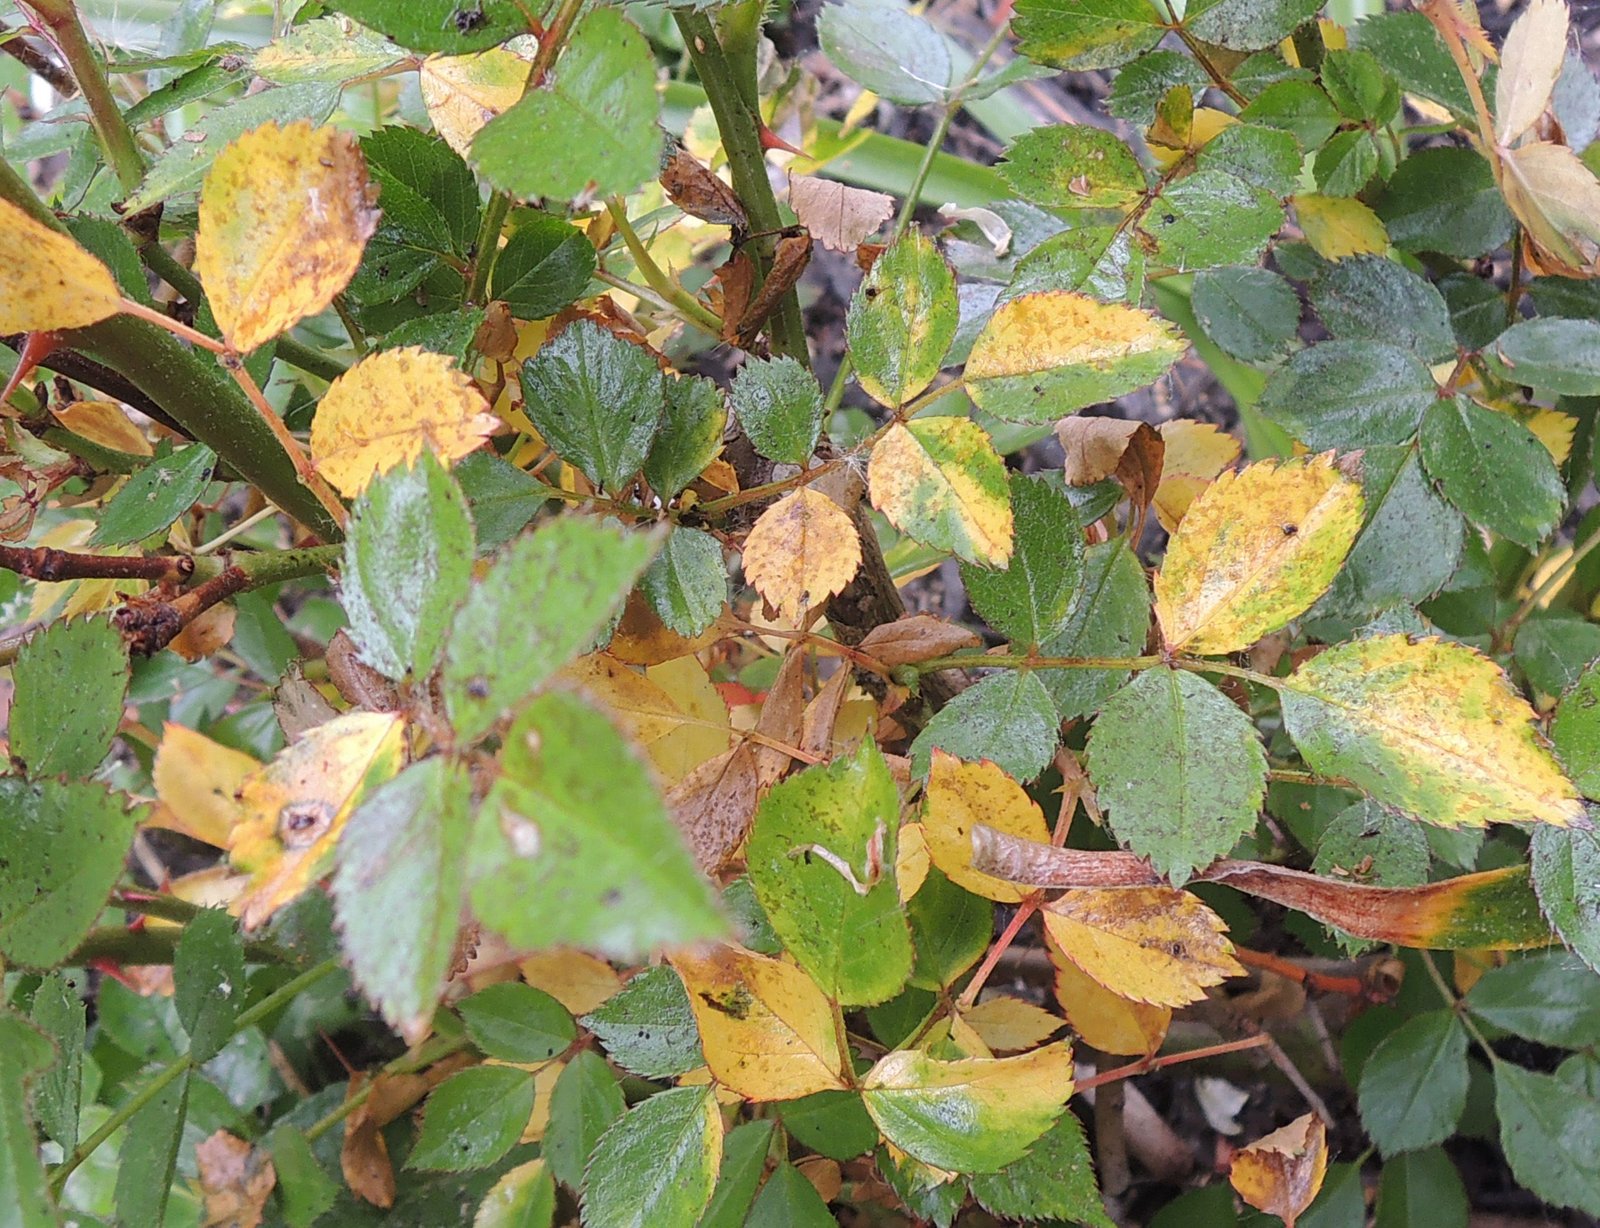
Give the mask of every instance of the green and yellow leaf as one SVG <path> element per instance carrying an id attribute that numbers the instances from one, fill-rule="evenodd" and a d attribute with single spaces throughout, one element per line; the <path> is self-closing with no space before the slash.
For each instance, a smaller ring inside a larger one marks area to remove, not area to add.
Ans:
<path id="1" fill-rule="evenodd" d="M 875 446 L 867 469 L 871 501 L 896 528 L 929 546 L 950 551 L 968 562 L 1000 567 L 1008 562 L 1012 549 L 1013 518 L 1006 467 L 985 430 L 968 418 L 932 417 L 894 424 Z"/>

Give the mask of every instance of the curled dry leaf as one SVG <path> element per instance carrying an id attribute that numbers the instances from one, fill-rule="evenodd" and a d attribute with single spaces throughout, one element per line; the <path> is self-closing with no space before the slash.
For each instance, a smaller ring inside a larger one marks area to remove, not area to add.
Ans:
<path id="1" fill-rule="evenodd" d="M 789 202 L 796 215 L 817 241 L 829 249 L 842 252 L 854 250 L 891 217 L 894 211 L 894 198 L 886 194 L 855 188 L 830 180 L 791 174 L 789 181 Z"/>
<path id="2" fill-rule="evenodd" d="M 475 385 L 447 356 L 410 346 L 370 354 L 331 383 L 311 427 L 310 446 L 318 471 L 344 495 L 356 497 L 376 474 L 402 464 L 410 465 L 426 447 L 447 464 L 475 450 L 501 424 Z"/>
<path id="3" fill-rule="evenodd" d="M 1321 1119 L 1313 1114 L 1308 1114 L 1253 1143 L 1235 1155 L 1230 1170 L 1230 1182 L 1246 1203 L 1268 1214 L 1279 1216 L 1288 1228 L 1292 1228 L 1317 1195 L 1325 1177 L 1327 1162 L 1326 1129 Z"/>
<path id="4" fill-rule="evenodd" d="M 219 1228 L 255 1228 L 263 1221 L 265 1204 L 276 1183 L 276 1172 L 269 1155 L 223 1129 L 218 1131 L 195 1146 L 195 1159 L 204 1202 L 205 1224 Z"/>
<path id="5" fill-rule="evenodd" d="M 701 871 L 710 875 L 719 872 L 740 848 L 753 820 L 760 792 L 755 747 L 744 743 L 699 765 L 668 791 L 667 800 L 673 816 Z"/>
<path id="6" fill-rule="evenodd" d="M 1513 24 L 1504 41 L 1495 94 L 1495 140 L 1502 146 L 1509 146 L 1533 126 L 1546 109 L 1562 69 L 1567 47 L 1569 16 L 1566 0 L 1532 0 Z"/>
<path id="7" fill-rule="evenodd" d="M 28 332 L 83 327 L 118 313 L 122 296 L 108 267 L 67 235 L 41 222 L 8 201 L 0 200 L 0 333 Z"/>
<path id="8" fill-rule="evenodd" d="M 846 587 L 861 566 L 861 548 L 853 521 L 831 498 L 805 486 L 781 498 L 762 514 L 746 539 L 743 552 L 745 576 L 761 596 L 787 620 L 799 625 L 809 612 Z"/>
<path id="9" fill-rule="evenodd" d="M 756 767 L 760 790 L 764 792 L 786 772 L 795 760 L 779 746 L 798 746 L 804 724 L 805 699 L 804 690 L 807 654 L 797 646 L 788 652 L 761 706 L 755 729 L 767 741 L 755 748 Z"/>
<path id="10" fill-rule="evenodd" d="M 454 151 L 466 158 L 474 137 L 489 121 L 522 99 L 532 63 L 503 48 L 494 48 L 473 55 L 459 56 L 430 55 L 418 71 L 423 103 L 436 130 Z"/>
<path id="11" fill-rule="evenodd" d="M 324 310 L 350 281 L 379 219 L 358 144 L 349 133 L 303 121 L 283 127 L 271 122 L 244 134 L 221 152 L 207 174 L 201 194 L 194 263 L 225 341 L 235 352 L 248 353 L 308 316 Z"/>
<path id="12" fill-rule="evenodd" d="M 974 632 L 927 614 L 913 614 L 874 627 L 857 647 L 888 668 L 924 661 L 951 654 L 961 649 L 979 646 L 982 641 Z"/>
<path id="13" fill-rule="evenodd" d="M 1088 485 L 1112 476 L 1124 487 L 1135 509 L 1146 509 L 1154 497 L 1164 471 L 1165 457 L 1165 438 L 1146 423 L 1106 418 L 1071 417 L 1058 422 L 1055 431 L 1065 453 L 1064 474 L 1071 485 Z"/>
<path id="14" fill-rule="evenodd" d="M 686 213 L 707 222 L 731 227 L 738 231 L 748 230 L 749 224 L 743 205 L 730 187 L 680 145 L 673 145 L 664 161 L 659 180 L 669 199 Z"/>

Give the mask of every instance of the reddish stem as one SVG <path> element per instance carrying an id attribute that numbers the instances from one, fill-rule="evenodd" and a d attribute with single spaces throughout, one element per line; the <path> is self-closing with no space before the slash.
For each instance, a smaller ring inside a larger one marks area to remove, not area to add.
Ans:
<path id="1" fill-rule="evenodd" d="M 1085 1080 L 1075 1083 L 1074 1091 L 1083 1092 L 1108 1083 L 1172 1065 L 1266 1045 L 1272 1041 L 1270 1035 L 1262 1033 L 1257 1035 L 1201 1048 L 1162 1056 L 1144 1058 L 1124 1066 L 1101 1072 Z"/>
<path id="2" fill-rule="evenodd" d="M 983 962 L 963 992 L 958 1002 L 958 1009 L 965 1010 L 972 1006 L 990 974 L 1023 926 L 1039 908 L 1043 897 L 1043 892 L 1035 892 L 1020 902 L 1016 912 L 1001 934 L 992 945 Z"/>
<path id="3" fill-rule="evenodd" d="M 194 571 L 194 560 L 181 556 L 125 556 L 82 554 L 45 547 L 19 547 L 0 545 L 0 567 L 27 578 L 47 582 L 89 579 L 145 580 L 156 584 L 182 582 Z"/>

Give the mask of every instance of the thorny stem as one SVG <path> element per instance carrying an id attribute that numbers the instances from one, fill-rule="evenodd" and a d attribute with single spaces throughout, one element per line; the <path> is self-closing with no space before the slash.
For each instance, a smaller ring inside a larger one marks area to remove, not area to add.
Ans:
<path id="1" fill-rule="evenodd" d="M 597 269 L 592 275 L 595 279 L 648 303 L 659 311 L 670 312 L 684 309 L 679 301 L 669 301 L 650 286 L 631 282 L 604 269 Z M 685 321 L 713 336 L 716 341 L 721 342 L 721 320 L 691 298 L 697 308 L 708 313 L 708 323 L 703 323 L 697 318 L 689 318 Z M 710 326 L 710 321 L 715 321 L 715 329 Z"/>
<path id="2" fill-rule="evenodd" d="M 193 561 L 182 556 L 126 556 L 79 553 L 46 547 L 29 547 L 0 545 L 0 568 L 37 581 L 54 582 L 78 579 L 104 579 L 143 580 L 152 583 L 176 583 L 188 579 L 195 569 Z"/>
<path id="3" fill-rule="evenodd" d="M 1493 123 L 1479 77 L 1473 68 L 1445 0 L 1423 0 L 1417 7 L 1436 29 L 1444 42 L 1470 96 L 1479 130 L 1478 138 L 1484 150 L 1488 155 L 1498 184 L 1502 177 L 1502 164 L 1498 155 Z"/>
<path id="4" fill-rule="evenodd" d="M 1145 1058 L 1111 1070 L 1101 1072 L 1075 1084 L 1074 1092 L 1084 1092 L 1112 1082 L 1146 1073 L 1169 1066 L 1268 1045 L 1273 1042 L 1270 1034 L 1263 1032 L 1252 1036 L 1183 1052 Z"/>

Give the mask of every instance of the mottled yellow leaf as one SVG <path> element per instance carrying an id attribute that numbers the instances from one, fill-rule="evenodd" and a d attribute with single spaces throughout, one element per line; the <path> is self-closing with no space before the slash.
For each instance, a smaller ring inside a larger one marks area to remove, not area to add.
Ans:
<path id="1" fill-rule="evenodd" d="M 0 334 L 82 327 L 110 317 L 120 311 L 121 293 L 109 269 L 69 236 L 42 223 L 11 202 L 0 199 Z"/>
<path id="2" fill-rule="evenodd" d="M 1035 1048 L 1064 1027 L 1066 1021 L 1034 1004 L 1010 996 L 996 996 L 961 1012 L 959 1017 L 976 1033 L 987 1049 L 993 1052 L 1016 1052 Z"/>
<path id="3" fill-rule="evenodd" d="M 1212 424 L 1186 419 L 1173 419 L 1157 427 L 1166 445 L 1162 477 L 1154 498 L 1155 511 L 1162 525 L 1169 534 L 1173 533 L 1200 492 L 1238 459 L 1241 451 L 1241 441 Z"/>
<path id="4" fill-rule="evenodd" d="M 397 714 L 352 711 L 312 730 L 242 781 L 237 796 L 244 815 L 229 834 L 228 850 L 231 863 L 252 875 L 249 889 L 232 907 L 247 930 L 266 922 L 276 910 L 303 892 L 322 874 L 351 811 L 368 789 L 397 774 L 404 761 L 403 722 Z"/>
<path id="5" fill-rule="evenodd" d="M 365 164 L 355 139 L 350 133 L 301 121 L 282 128 L 272 121 L 241 136 L 220 153 L 203 182 L 194 263 L 224 339 L 233 350 L 245 354 L 306 318 L 327 308 L 353 276 L 380 214 L 372 204 Z"/>
<path id="6" fill-rule="evenodd" d="M 1108 1054 L 1143 1056 L 1158 1050 L 1170 1027 L 1172 1012 L 1171 1007 L 1150 1005 L 1114 994 L 1074 965 L 1047 935 L 1047 946 L 1055 972 L 1054 991 L 1070 1025 L 1085 1044 Z"/>
<path id="7" fill-rule="evenodd" d="M 1583 822 L 1584 806 L 1534 726 L 1534 713 L 1494 662 L 1468 646 L 1431 639 L 1413 642 L 1404 635 L 1386 635 L 1340 645 L 1307 661 L 1282 685 L 1285 723 L 1306 761 L 1321 772 L 1347 778 L 1382 802 L 1442 826 L 1483 826 L 1490 822 L 1537 822 L 1562 826 Z"/>
<path id="8" fill-rule="evenodd" d="M 129 420 L 125 411 L 113 402 L 92 400 L 62 403 L 52 408 L 52 414 L 63 427 L 101 446 L 139 456 L 153 456 L 154 450 L 145 435 Z"/>
<path id="9" fill-rule="evenodd" d="M 246 778 L 263 767 L 259 761 L 240 751 L 234 750 L 184 726 L 166 722 L 153 765 L 153 781 L 160 804 L 151 818 L 152 825 L 166 827 L 218 848 L 226 848 L 234 826 L 246 814 L 236 797 Z"/>
<path id="10" fill-rule="evenodd" d="M 459 154 L 467 157 L 473 138 L 482 127 L 521 99 L 532 67 L 530 62 L 500 47 L 464 56 L 429 56 L 418 71 L 423 102 L 438 134 Z"/>
<path id="11" fill-rule="evenodd" d="M 814 982 L 797 966 L 724 944 L 672 955 L 670 962 L 684 983 L 700 1033 L 703 1053 L 713 1076 L 751 1101 L 785 1100 L 845 1086 L 841 1073 L 843 1059 L 830 1005 Z"/>
<path id="12" fill-rule="evenodd" d="M 1383 254 L 1388 250 L 1389 241 L 1385 226 L 1368 205 L 1353 197 L 1332 197 L 1313 194 L 1300 194 L 1292 199 L 1303 235 L 1310 246 L 1325 259 L 1336 260 L 1359 254 Z"/>
<path id="13" fill-rule="evenodd" d="M 1049 834 L 1042 812 L 1021 785 L 988 759 L 970 764 L 936 747 L 933 752 L 922 822 L 930 859 L 952 881 L 974 893 L 1002 903 L 1017 903 L 1032 891 L 972 868 L 972 826 L 981 822 L 1009 834 L 1048 844 Z"/>
<path id="14" fill-rule="evenodd" d="M 1068 890 L 1045 906 L 1042 913 L 1048 934 L 1068 960 L 1112 993 L 1149 1005 L 1179 1007 L 1204 998 L 1206 988 L 1243 972 L 1225 935 L 1224 921 L 1191 893 L 1167 887 Z"/>
<path id="15" fill-rule="evenodd" d="M 1495 93 L 1495 140 L 1502 146 L 1510 146 L 1538 120 L 1547 107 L 1565 59 L 1570 14 L 1564 0 L 1530 0 L 1505 37 Z"/>
<path id="16" fill-rule="evenodd" d="M 357 496 L 374 475 L 399 465 L 411 465 L 426 447 L 447 464 L 475 450 L 500 425 L 474 383 L 446 356 L 410 346 L 371 354 L 334 381 L 323 398 L 311 428 L 310 446 L 318 471 L 344 495 Z"/>
<path id="17" fill-rule="evenodd" d="M 746 580 L 786 619 L 798 624 L 809 611 L 843 589 L 855 575 L 861 563 L 860 543 L 852 520 L 829 496 L 805 486 L 781 498 L 764 512 L 749 533 L 742 553 Z"/>
<path id="18" fill-rule="evenodd" d="M 984 429 L 968 418 L 934 417 L 893 424 L 874 448 L 867 468 L 871 502 L 901 531 L 929 546 L 950 551 L 968 562 L 1004 567 L 1011 557 L 1013 524 L 1009 485 L 1004 463 Z"/>
<path id="19" fill-rule="evenodd" d="M 552 948 L 526 956 L 518 962 L 518 970 L 528 984 L 551 995 L 575 1016 L 592 1012 L 622 988 L 623 979 L 609 964 L 590 954 L 569 948 Z"/>
<path id="20" fill-rule="evenodd" d="M 1230 1182 L 1245 1202 L 1263 1212 L 1280 1217 L 1287 1228 L 1292 1228 L 1314 1199 L 1322 1186 L 1327 1164 L 1326 1129 L 1321 1119 L 1314 1114 L 1307 1114 L 1235 1154 L 1230 1171 Z"/>
<path id="21" fill-rule="evenodd" d="M 1329 586 L 1362 527 L 1364 500 L 1359 483 L 1346 476 L 1330 454 L 1284 462 L 1261 462 L 1220 477 L 1195 499 L 1172 538 L 1154 585 L 1156 615 L 1169 649 L 1206 654 L 1240 651 L 1308 609 Z"/>

